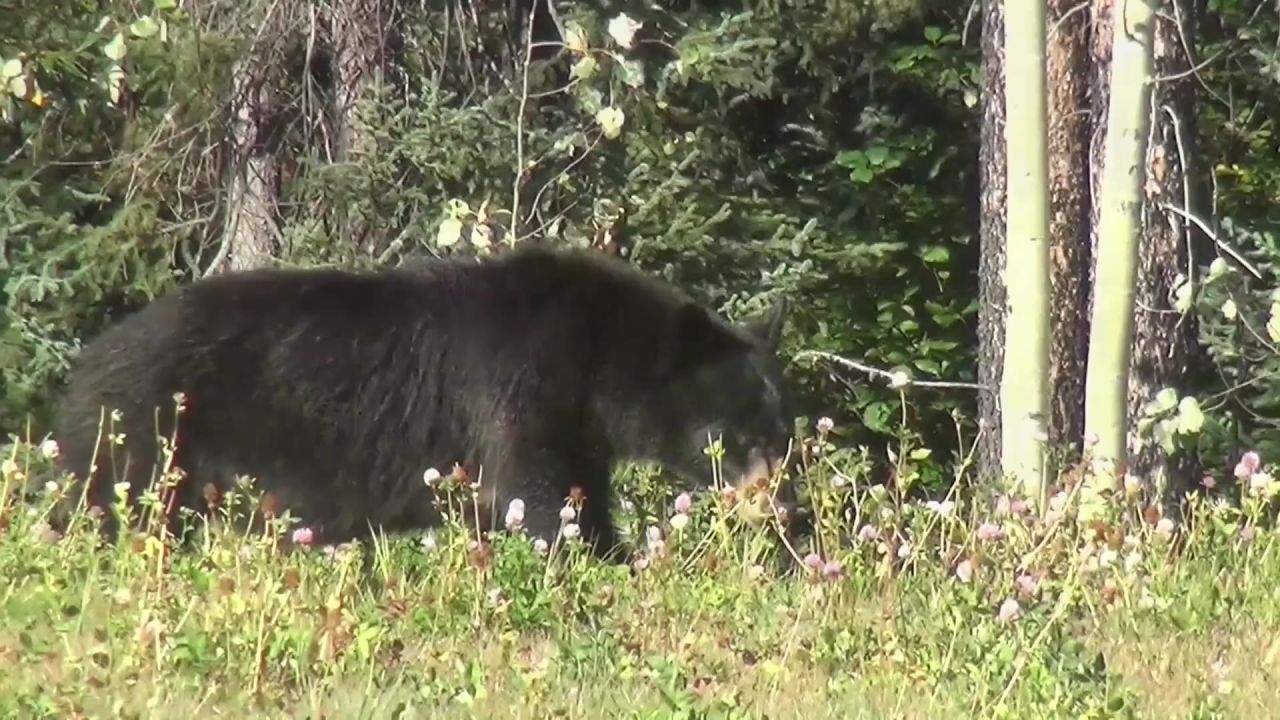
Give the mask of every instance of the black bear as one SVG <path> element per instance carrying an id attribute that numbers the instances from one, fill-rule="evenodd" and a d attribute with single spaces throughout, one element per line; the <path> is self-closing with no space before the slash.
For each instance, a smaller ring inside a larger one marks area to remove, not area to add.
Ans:
<path id="1" fill-rule="evenodd" d="M 115 482 L 129 481 L 131 500 L 153 479 L 159 437 L 173 437 L 175 393 L 184 396 L 172 462 L 184 477 L 173 494 L 176 505 L 205 513 L 207 485 L 225 491 L 236 474 L 249 476 L 312 531 L 313 542 L 334 543 L 366 536 L 372 527 L 390 533 L 429 528 L 441 520 L 423 471 L 461 464 L 480 485 L 481 520 L 492 520 L 515 497 L 525 502 L 525 526 L 532 535 L 552 542 L 561 528 L 559 513 L 575 485 L 585 496 L 578 525 L 597 553 L 610 556 L 616 542 L 609 484 L 615 460 L 653 460 L 689 479 L 708 478 L 707 440 L 722 437 L 724 479 L 747 483 L 773 471 L 788 452 L 793 426 L 786 412 L 776 351 L 784 318 L 783 304 L 743 327 L 723 321 L 678 291 L 602 253 L 556 251 L 532 244 L 487 258 L 432 261 L 410 271 L 258 270 L 213 276 L 165 295 L 89 342 L 75 363 L 54 430 L 65 468 L 81 477 L 90 472 L 88 503 L 105 511 L 103 531 L 114 538 L 120 523 L 110 512 Z M 112 429 L 125 437 L 111 448 L 104 419 L 112 410 L 120 414 Z"/>

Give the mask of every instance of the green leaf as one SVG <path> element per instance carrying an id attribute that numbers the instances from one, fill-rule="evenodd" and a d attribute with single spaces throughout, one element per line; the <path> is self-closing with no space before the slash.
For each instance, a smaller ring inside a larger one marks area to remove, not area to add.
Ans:
<path id="1" fill-rule="evenodd" d="M 874 178 L 874 174 L 870 167 L 865 167 L 854 168 L 850 174 L 851 179 L 860 183 L 868 183 Z"/>
<path id="2" fill-rule="evenodd" d="M 5 61 L 2 67 L 0 67 L 0 78 L 6 79 L 14 78 L 22 75 L 23 69 L 23 64 L 20 58 L 12 58 Z"/>
<path id="3" fill-rule="evenodd" d="M 1199 432 L 1203 426 L 1204 416 L 1195 398 L 1188 396 L 1182 398 L 1178 405 L 1177 424 L 1177 431 L 1182 434 L 1194 434 Z"/>
<path id="4" fill-rule="evenodd" d="M 873 165 L 882 165 L 889 153 L 887 148 L 883 145 L 871 146 L 866 151 L 866 159 Z"/>
<path id="5" fill-rule="evenodd" d="M 456 218 L 449 217 L 442 221 L 437 234 L 436 243 L 438 247 L 449 247 L 456 244 L 459 241 L 463 227 L 462 222 Z"/>
<path id="6" fill-rule="evenodd" d="M 834 161 L 837 166 L 850 169 L 866 167 L 867 161 L 865 154 L 861 151 L 855 150 L 847 150 L 837 154 Z"/>
<path id="7" fill-rule="evenodd" d="M 862 416 L 863 424 L 869 429 L 873 431 L 888 434 L 892 433 L 887 421 L 892 414 L 891 408 L 885 402 L 872 402 L 864 410 Z"/>
<path id="8" fill-rule="evenodd" d="M 571 77 L 581 80 L 588 80 L 595 75 L 598 68 L 598 64 L 594 56 L 590 55 L 585 55 L 574 64 L 571 71 Z"/>
<path id="9" fill-rule="evenodd" d="M 921 256 L 923 261 L 929 264 L 946 264 L 950 259 L 950 254 L 949 249 L 945 246 L 935 245 L 927 248 Z"/>
<path id="10" fill-rule="evenodd" d="M 159 25 L 150 16 L 142 16 L 130 25 L 130 30 L 133 35 L 140 38 L 146 38 L 155 35 L 159 29 Z"/>
<path id="11" fill-rule="evenodd" d="M 644 67 L 638 60 L 627 58 L 621 64 L 623 82 L 630 87 L 635 88 L 639 88 L 643 86 L 645 81 L 645 76 Z"/>
<path id="12" fill-rule="evenodd" d="M 176 8 L 176 0 L 155 0 L 153 7 L 156 11 L 170 10 Z"/>
<path id="13" fill-rule="evenodd" d="M 110 42 L 103 48 L 104 54 L 112 60 L 118 62 L 125 56 L 127 51 L 125 39 L 122 33 L 117 32 Z"/>
<path id="14" fill-rule="evenodd" d="M 1166 387 L 1159 391 L 1155 397 L 1156 411 L 1161 412 L 1171 410 L 1178 405 L 1178 399 L 1177 392 L 1172 388 Z"/>
<path id="15" fill-rule="evenodd" d="M 925 27 L 924 34 L 925 39 L 932 43 L 937 42 L 942 36 L 942 30 L 935 26 Z"/>

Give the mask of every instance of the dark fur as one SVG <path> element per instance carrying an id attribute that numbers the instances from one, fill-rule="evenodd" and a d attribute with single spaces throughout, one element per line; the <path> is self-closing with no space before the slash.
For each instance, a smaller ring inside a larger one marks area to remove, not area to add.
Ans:
<path id="1" fill-rule="evenodd" d="M 652 459 L 689 478 L 708 479 L 707 433 L 724 435 L 726 480 L 747 473 L 752 460 L 779 460 L 791 436 L 774 355 L 782 318 L 781 307 L 747 329 L 726 324 L 674 290 L 600 254 L 554 252 L 534 246 L 488 259 L 439 261 L 417 269 L 360 274 L 335 270 L 263 270 L 218 276 L 181 288 L 114 326 L 85 347 L 73 371 L 55 431 L 67 469 L 82 475 L 90 467 L 103 406 L 121 411 L 131 460 L 127 478 L 134 494 L 151 479 L 158 432 L 170 437 L 174 392 L 184 392 L 187 404 L 179 426 L 176 463 L 188 476 L 177 495 L 181 505 L 205 512 L 202 490 L 207 482 L 225 490 L 236 473 L 251 476 L 326 543 L 368 535 L 369 524 L 388 532 L 424 529 L 440 522 L 422 473 L 431 466 L 446 474 L 457 461 L 494 490 L 498 523 L 511 497 L 524 499 L 528 531 L 551 542 L 559 530 L 558 512 L 575 484 L 588 496 L 580 526 L 601 553 L 615 546 L 609 486 L 611 466 L 620 459 Z M 107 509 L 117 475 L 101 452 L 89 502 Z M 108 515 L 105 531 L 114 538 L 118 523 Z"/>

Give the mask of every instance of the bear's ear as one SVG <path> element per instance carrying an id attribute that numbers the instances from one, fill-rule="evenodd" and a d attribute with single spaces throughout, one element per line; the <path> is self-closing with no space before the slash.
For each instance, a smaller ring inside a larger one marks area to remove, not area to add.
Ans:
<path id="1" fill-rule="evenodd" d="M 744 325 L 748 332 L 759 340 L 768 352 L 776 352 L 780 343 L 781 333 L 786 321 L 788 310 L 788 302 L 783 298 L 779 298 L 774 304 L 763 316 L 747 321 Z"/>
<path id="2" fill-rule="evenodd" d="M 672 331 L 668 334 L 666 352 L 661 359 L 662 373 L 669 377 L 706 363 L 711 363 L 731 353 L 751 350 L 750 340 L 742 336 L 736 329 L 713 316 L 708 310 L 693 302 L 683 303 L 676 311 Z"/>

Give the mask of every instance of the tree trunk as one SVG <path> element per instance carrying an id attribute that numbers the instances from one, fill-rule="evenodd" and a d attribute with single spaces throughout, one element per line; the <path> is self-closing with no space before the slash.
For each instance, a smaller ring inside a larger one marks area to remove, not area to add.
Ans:
<path id="1" fill-rule="evenodd" d="M 1001 413 L 998 390 L 1003 372 L 1006 304 L 1004 279 L 1006 228 L 1006 153 L 1003 127 L 1005 112 L 1003 31 L 1004 27 L 1003 0 L 985 0 L 982 27 L 983 87 L 980 147 L 980 183 L 981 187 L 979 285 L 979 382 L 985 389 L 979 394 L 979 416 L 982 427 L 976 455 L 978 476 L 983 480 L 1001 476 Z"/>
<path id="2" fill-rule="evenodd" d="M 1187 71 L 1194 65 L 1186 47 L 1194 41 L 1194 4 L 1186 0 L 1165 3 L 1154 29 L 1154 71 L 1157 78 L 1151 98 L 1151 141 L 1147 153 L 1142 231 L 1136 287 L 1132 355 L 1128 392 L 1129 427 L 1127 440 L 1128 472 L 1143 480 L 1147 490 L 1160 493 L 1166 501 L 1175 501 L 1190 487 L 1195 476 L 1195 454 L 1184 450 L 1169 457 L 1150 434 L 1138 435 L 1136 421 L 1143 408 L 1162 388 L 1173 387 L 1180 398 L 1189 389 L 1190 375 L 1199 358 L 1198 329 L 1194 312 L 1180 313 L 1174 307 L 1175 290 L 1193 270 L 1191 255 L 1203 261 L 1206 252 L 1193 253 L 1192 243 L 1202 241 L 1201 235 L 1177 214 L 1161 208 L 1166 204 L 1196 212 L 1198 204 L 1191 188 L 1187 165 L 1196 155 L 1190 143 L 1195 134 L 1194 112 L 1195 76 Z"/>
<path id="3" fill-rule="evenodd" d="M 1049 446 L 1073 455 L 1081 451 L 1084 420 L 1084 391 L 1088 338 L 1091 253 L 1090 248 L 1089 139 L 1089 25 L 1087 12 L 1073 11 L 1078 5 L 1077 0 L 1050 0 L 1048 8 L 1047 69 L 1049 100 L 1049 131 L 1048 135 L 1050 203 L 1051 321 Z"/>
<path id="4" fill-rule="evenodd" d="M 279 171 L 271 151 L 269 118 L 273 116 L 274 94 L 274 74 L 262 59 L 252 54 L 236 68 L 233 89 L 234 112 L 231 155 L 232 163 L 222 250 L 207 273 L 244 270 L 267 265 L 279 254 L 280 242 L 277 214 Z"/>
<path id="5" fill-rule="evenodd" d="M 1095 442 L 1090 449 L 1096 472 L 1091 484 L 1098 490 L 1111 484 L 1126 462 L 1126 442 L 1131 421 L 1128 411 L 1128 392 L 1136 299 L 1135 281 L 1142 234 L 1143 192 L 1149 142 L 1154 7 L 1155 0 L 1124 0 L 1113 5 L 1113 25 L 1125 28 L 1112 33 L 1111 83 L 1100 190 L 1095 292 L 1091 318 L 1085 408 L 1086 431 Z M 1092 512 L 1091 503 L 1081 506 L 1086 513 Z"/>
<path id="6" fill-rule="evenodd" d="M 1045 20 L 1047 10 L 1040 0 L 1029 0 L 1006 6 L 1005 58 L 1006 96 L 1020 99 L 1006 106 L 1005 132 L 1007 169 L 1006 284 L 1008 310 L 1005 322 L 1006 340 L 1000 392 L 1002 424 L 1002 471 L 1018 480 L 1021 492 L 1040 508 L 1045 500 L 1044 456 L 1047 424 L 1050 332 L 1049 209 Z"/>
<path id="7" fill-rule="evenodd" d="M 369 134 L 365 132 L 357 110 L 360 102 L 370 99 L 390 78 L 399 64 L 402 15 L 398 0 L 336 0 L 332 10 L 331 35 L 334 59 L 333 155 L 336 162 L 354 162 L 376 150 Z M 348 225 L 345 232 L 357 250 L 372 251 L 376 234 L 371 231 L 369 218 L 363 216 L 361 210 L 369 210 L 369 204 L 362 202 L 347 205 L 356 212 L 347 215 Z"/>

